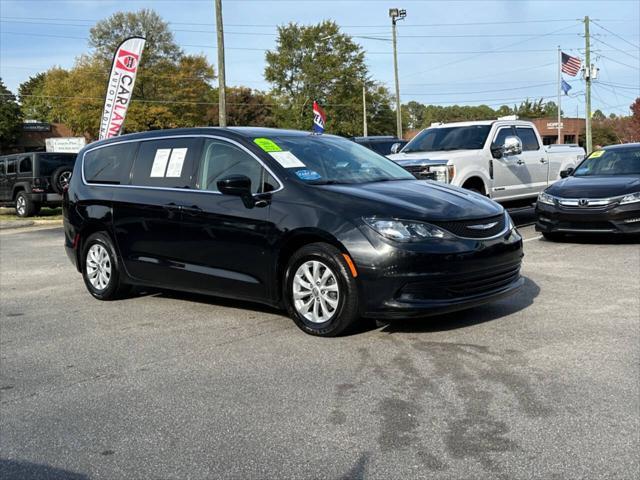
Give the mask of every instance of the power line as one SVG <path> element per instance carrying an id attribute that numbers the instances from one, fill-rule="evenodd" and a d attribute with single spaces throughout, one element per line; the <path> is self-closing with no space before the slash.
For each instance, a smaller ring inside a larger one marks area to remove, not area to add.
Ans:
<path id="1" fill-rule="evenodd" d="M 603 26 L 599 23 L 593 20 L 591 20 L 591 22 L 598 26 L 598 27 L 625 42 L 630 45 L 636 49 L 640 49 L 640 46 L 634 44 L 626 40 L 619 35 L 615 33 Z"/>
<path id="2" fill-rule="evenodd" d="M 630 57 L 636 60 L 640 60 L 640 57 L 635 56 L 626 51 L 625 51 L 607 43 L 597 38 L 593 38 L 593 36 L 592 35 L 592 39 L 604 45 Z"/>
<path id="3" fill-rule="evenodd" d="M 625 66 L 632 69 L 636 70 L 640 70 L 640 67 L 636 66 L 633 66 L 619 61 L 607 56 L 600 54 L 600 56 L 609 60 L 620 65 Z"/>

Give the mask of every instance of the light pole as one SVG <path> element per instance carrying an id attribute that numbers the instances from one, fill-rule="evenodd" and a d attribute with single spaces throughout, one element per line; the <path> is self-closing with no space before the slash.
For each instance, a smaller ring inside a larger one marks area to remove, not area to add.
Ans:
<path id="1" fill-rule="evenodd" d="M 400 94 L 398 73 L 397 52 L 396 25 L 398 20 L 403 20 L 406 16 L 406 9 L 391 8 L 389 11 L 389 16 L 392 21 L 392 34 L 393 48 L 394 70 L 395 82 L 397 129 L 397 137 L 401 139 L 402 137 L 402 123 L 400 99 Z"/>

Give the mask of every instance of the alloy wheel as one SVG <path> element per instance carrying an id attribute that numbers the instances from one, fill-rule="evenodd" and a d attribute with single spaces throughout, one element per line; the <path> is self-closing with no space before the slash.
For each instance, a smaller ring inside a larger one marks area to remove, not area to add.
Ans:
<path id="1" fill-rule="evenodd" d="M 86 263 L 86 270 L 87 276 L 92 286 L 97 290 L 101 291 L 107 288 L 111 279 L 111 261 L 108 253 L 105 247 L 99 244 L 93 244 L 87 252 Z"/>
<path id="2" fill-rule="evenodd" d="M 60 174 L 58 181 L 58 185 L 59 184 L 61 190 L 63 190 L 68 187 L 71 179 L 72 173 L 71 171 L 65 171 Z"/>
<path id="3" fill-rule="evenodd" d="M 21 216 L 25 214 L 26 210 L 26 202 L 25 198 L 21 195 L 17 198 L 16 205 L 16 209 L 17 213 Z"/>
<path id="4" fill-rule="evenodd" d="M 293 296 L 294 306 L 299 315 L 311 322 L 317 324 L 327 322 L 336 314 L 340 298 L 339 285 L 336 276 L 329 266 L 318 260 L 309 260 L 300 265 L 294 275 L 293 284 Z"/>

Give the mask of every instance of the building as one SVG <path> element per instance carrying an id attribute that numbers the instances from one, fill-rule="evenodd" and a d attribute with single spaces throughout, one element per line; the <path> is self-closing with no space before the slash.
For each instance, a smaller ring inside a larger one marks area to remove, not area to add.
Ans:
<path id="1" fill-rule="evenodd" d="M 562 141 L 558 142 L 557 118 L 539 118 L 531 120 L 535 125 L 541 135 L 544 145 L 549 145 L 559 143 L 570 144 L 576 144 L 580 142 L 580 135 L 584 134 L 585 130 L 585 120 L 582 118 L 562 118 L 561 133 Z"/>
<path id="2" fill-rule="evenodd" d="M 31 152 L 42 152 L 46 151 L 46 140 L 50 138 L 61 138 L 72 137 L 73 133 L 66 125 L 58 123 L 51 123 L 28 121 L 22 124 L 22 131 L 17 143 L 14 145 L 5 146 L 0 153 L 3 154 Z"/>

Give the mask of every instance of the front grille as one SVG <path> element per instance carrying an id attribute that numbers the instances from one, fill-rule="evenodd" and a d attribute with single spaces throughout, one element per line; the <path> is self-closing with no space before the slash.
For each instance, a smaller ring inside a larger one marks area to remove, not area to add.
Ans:
<path id="1" fill-rule="evenodd" d="M 609 222 L 605 221 L 560 221 L 554 226 L 558 229 L 579 230 L 614 230 L 616 227 Z"/>
<path id="2" fill-rule="evenodd" d="M 506 215 L 502 214 L 492 217 L 475 220 L 453 221 L 433 221 L 432 223 L 458 236 L 463 237 L 476 239 L 489 238 L 497 235 L 505 229 Z M 496 224 L 487 229 L 478 228 L 469 228 L 476 226 L 485 226 L 494 223 Z"/>
<path id="3" fill-rule="evenodd" d="M 519 278 L 520 262 L 513 264 L 500 266 L 472 274 L 466 274 L 446 277 L 440 276 L 432 280 L 408 283 L 399 291 L 399 300 L 443 300 L 468 297 L 490 293 L 506 287 Z"/>
<path id="4" fill-rule="evenodd" d="M 435 180 L 436 178 L 435 173 L 429 171 L 429 166 L 423 166 L 418 165 L 414 166 L 406 166 L 402 168 L 404 168 L 418 179 L 425 180 Z"/>

